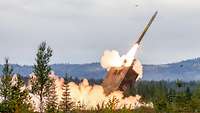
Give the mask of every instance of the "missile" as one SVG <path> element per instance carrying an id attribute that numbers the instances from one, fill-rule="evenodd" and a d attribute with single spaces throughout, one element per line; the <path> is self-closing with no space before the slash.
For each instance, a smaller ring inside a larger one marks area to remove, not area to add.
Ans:
<path id="1" fill-rule="evenodd" d="M 134 59 L 131 66 L 127 67 L 125 66 L 119 67 L 121 68 L 113 67 L 107 72 L 107 73 L 104 79 L 102 84 L 104 91 L 105 94 L 108 95 L 112 92 L 117 90 L 126 91 L 131 87 L 133 87 L 139 75 L 133 68 L 134 64 L 136 60 Z M 145 27 L 145 28 L 139 38 L 136 43 L 139 45 L 141 42 L 145 34 L 149 28 L 156 17 L 156 16 L 158 12 L 156 11 L 149 22 Z M 125 58 L 124 63 L 125 65 L 127 61 L 127 60 Z"/>
<path id="2" fill-rule="evenodd" d="M 157 10 L 152 17 L 149 22 L 146 26 L 139 38 L 136 43 L 139 45 L 141 42 L 144 36 L 151 25 L 156 17 L 158 13 Z"/>
<path id="3" fill-rule="evenodd" d="M 155 19 L 158 13 L 157 10 L 151 18 L 147 25 L 145 27 L 142 33 L 136 43 L 136 44 L 140 45 L 141 42 L 144 36 L 153 22 Z M 127 61 L 126 58 L 123 63 L 125 63 L 122 65 L 125 65 Z M 134 61 L 133 60 L 132 65 L 134 65 Z"/>

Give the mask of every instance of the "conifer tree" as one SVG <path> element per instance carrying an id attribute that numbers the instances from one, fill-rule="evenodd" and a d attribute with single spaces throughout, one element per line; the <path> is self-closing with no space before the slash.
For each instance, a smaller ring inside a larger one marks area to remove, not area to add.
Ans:
<path id="1" fill-rule="evenodd" d="M 43 113 L 44 109 L 44 97 L 46 97 L 48 93 L 49 89 L 51 85 L 51 81 L 48 75 L 49 75 L 50 71 L 51 71 L 51 67 L 49 66 L 50 58 L 52 55 L 52 49 L 49 47 L 47 47 L 46 42 L 42 42 L 39 46 L 36 56 L 36 64 L 34 66 L 33 71 L 36 77 L 36 80 L 33 82 L 32 87 L 32 92 L 35 94 L 39 95 L 40 103 L 40 113 Z"/>
<path id="2" fill-rule="evenodd" d="M 6 102 L 9 98 L 11 91 L 11 83 L 13 71 L 13 69 L 9 64 L 9 62 L 8 58 L 5 58 L 5 63 L 3 67 L 2 74 L 3 72 L 3 75 L 1 79 L 0 96 L 1 95 Z"/>
<path id="3" fill-rule="evenodd" d="M 69 110 L 72 110 L 74 106 L 73 107 L 73 102 L 71 100 L 70 95 L 68 82 L 66 82 L 63 87 L 64 93 L 63 91 L 63 96 L 61 104 L 61 108 L 64 113 L 67 113 L 71 111 Z"/>
<path id="4" fill-rule="evenodd" d="M 32 110 L 29 98 L 29 94 L 28 90 L 23 86 L 25 85 L 23 80 L 22 80 L 20 75 L 18 73 L 15 77 L 14 75 L 13 78 L 15 81 L 12 80 L 12 82 L 15 84 L 12 84 L 11 98 L 10 100 L 14 106 L 13 107 L 12 112 L 15 113 L 26 113 Z"/>
<path id="5" fill-rule="evenodd" d="M 2 69 L 3 76 L 1 78 L 0 93 L 0 94 L 3 98 L 3 100 L 0 105 L 0 112 L 11 112 L 12 108 L 11 104 L 12 106 L 10 99 L 11 101 L 11 83 L 13 71 L 12 67 L 10 66 L 8 58 L 5 59 L 5 65 L 4 63 L 3 70 Z"/>
<path id="6" fill-rule="evenodd" d="M 57 94 L 56 96 L 56 86 L 54 81 L 56 80 L 52 79 L 52 84 L 48 93 L 47 102 L 46 109 L 46 113 L 57 113 L 58 111 Z"/>
<path id="7" fill-rule="evenodd" d="M 111 110 L 111 111 L 116 110 L 117 105 L 119 102 L 119 100 L 114 96 L 115 97 L 111 97 L 106 104 L 106 109 Z"/>
<path id="8" fill-rule="evenodd" d="M 20 75 L 14 76 L 13 75 L 13 69 L 10 65 L 7 58 L 6 57 L 5 62 L 3 69 L 3 75 L 1 79 L 1 83 L 0 92 L 2 93 L 0 93 L 3 98 L 3 102 L 1 104 L 0 112 L 7 113 L 24 113 L 29 112 L 29 111 L 31 108 L 30 104 L 27 102 L 28 98 L 28 91 L 26 89 L 22 90 L 23 85 L 24 87 L 24 82 L 21 78 Z"/>

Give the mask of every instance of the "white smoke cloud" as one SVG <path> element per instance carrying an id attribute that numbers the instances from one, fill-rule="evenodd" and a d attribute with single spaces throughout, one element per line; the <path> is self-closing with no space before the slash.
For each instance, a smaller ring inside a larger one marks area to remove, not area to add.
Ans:
<path id="1" fill-rule="evenodd" d="M 132 109 L 142 106 L 148 106 L 153 107 L 152 104 L 149 104 L 143 103 L 139 100 L 142 98 L 138 95 L 134 96 L 124 97 L 123 92 L 121 91 L 115 91 L 108 95 L 106 95 L 105 96 L 103 87 L 100 85 L 91 85 L 89 84 L 87 79 L 85 79 L 79 84 L 77 84 L 73 82 L 68 83 L 71 101 L 75 103 L 75 105 L 84 105 L 84 109 L 94 109 L 98 106 L 96 105 L 101 105 L 104 103 L 105 106 L 106 104 L 110 99 L 115 98 L 119 101 L 118 102 L 116 106 L 116 109 L 119 109 L 125 106 Z M 54 79 L 55 80 L 54 84 L 56 85 L 56 94 L 58 99 L 57 102 L 59 105 L 62 100 L 63 88 L 64 83 L 64 79 L 56 75 L 52 72 L 49 76 L 49 77 Z M 29 92 L 29 96 L 31 97 L 31 102 L 35 111 L 39 111 L 40 104 L 39 97 L 40 96 L 30 93 Z M 12 79 L 12 84 L 15 85 L 17 81 L 17 77 L 15 74 Z M 31 85 L 29 82 L 28 86 L 25 87 L 24 85 L 21 89 L 21 90 L 28 89 L 30 90 L 31 89 Z M 36 80 L 36 76 L 33 74 L 31 74 L 30 77 L 31 77 L 30 80 Z M 1 101 L 3 100 L 1 99 L 0 99 Z"/>
<path id="2" fill-rule="evenodd" d="M 11 86 L 15 86 L 17 83 L 17 81 L 18 79 L 16 74 L 14 74 L 11 81 Z"/>
<path id="3" fill-rule="evenodd" d="M 103 87 L 100 85 L 91 85 L 89 84 L 87 79 L 83 79 L 83 81 L 79 84 L 77 84 L 73 82 L 68 83 L 71 101 L 77 106 L 83 105 L 84 107 L 84 109 L 94 109 L 98 106 L 96 105 L 101 105 L 104 103 L 105 106 L 106 104 L 110 99 L 115 98 L 119 101 L 117 105 L 116 104 L 116 109 L 119 109 L 125 106 L 129 108 L 133 109 L 137 107 L 144 106 L 148 106 L 152 107 L 152 105 L 151 104 L 141 103 L 140 100 L 141 97 L 138 95 L 134 96 L 124 97 L 123 92 L 121 91 L 115 91 L 110 94 L 111 95 L 106 95 L 105 96 Z M 63 91 L 64 79 L 58 76 L 53 73 L 52 73 L 48 76 L 55 79 L 56 91 L 56 92 L 58 99 L 57 103 L 59 104 L 62 100 L 62 95 Z M 39 96 L 31 93 L 29 94 L 31 97 L 32 103 L 35 110 L 36 111 L 40 110 L 39 109 L 40 102 L 39 101 Z M 32 78 L 35 78 L 35 76 L 31 74 Z M 27 86 L 27 88 L 30 88 L 30 86 Z"/>
<path id="4" fill-rule="evenodd" d="M 119 109 L 125 106 L 128 108 L 134 109 L 134 108 L 146 105 L 145 103 L 141 103 L 140 100 L 141 97 L 139 95 L 126 97 L 124 98 L 123 92 L 119 91 L 115 91 L 110 94 L 111 95 L 106 96 L 104 93 L 103 87 L 100 85 L 96 85 L 92 86 L 88 83 L 87 79 L 85 79 L 78 85 L 73 82 L 68 83 L 70 91 L 72 101 L 77 105 L 79 104 L 84 105 L 85 109 L 92 109 L 97 107 L 97 105 L 102 105 L 102 103 L 106 104 L 110 99 L 115 98 L 119 101 L 116 106 L 116 109 Z"/>
<path id="5" fill-rule="evenodd" d="M 110 50 L 106 50 L 101 58 L 101 65 L 104 69 L 105 68 L 109 70 L 111 67 L 115 67 L 128 66 L 126 67 L 131 66 L 132 63 L 135 57 L 135 55 L 139 46 L 138 44 L 134 44 L 134 46 L 130 49 L 126 55 L 124 55 L 120 56 L 119 52 L 115 50 L 109 51 Z"/>
<path id="6" fill-rule="evenodd" d="M 123 63 L 123 59 L 119 54 L 119 52 L 115 50 L 111 50 L 113 51 L 106 50 L 103 55 L 101 59 L 101 65 L 103 68 L 107 68 L 108 69 L 112 67 L 121 67 Z"/>
<path id="7" fill-rule="evenodd" d="M 132 70 L 133 69 L 137 74 L 138 72 L 138 77 L 137 77 L 136 81 L 142 78 L 143 76 L 143 67 L 140 61 L 139 60 L 135 60 L 134 63 Z"/>
<path id="8" fill-rule="evenodd" d="M 62 95 L 64 91 L 63 92 L 64 80 L 63 78 L 58 76 L 59 75 L 54 75 L 56 74 L 52 71 L 49 75 L 50 78 L 54 80 L 55 88 L 57 99 L 57 101 L 55 101 L 59 104 L 62 100 L 63 95 L 62 97 Z M 40 102 L 39 100 L 39 96 L 31 93 L 29 93 L 30 98 L 31 96 L 31 101 L 33 102 L 31 102 L 33 106 L 35 111 L 39 111 Z M 30 90 L 32 89 L 32 85 L 31 82 L 35 82 L 33 81 L 37 80 L 35 75 L 34 74 L 35 73 L 30 74 L 30 78 L 28 86 L 25 87 Z M 45 99 L 44 100 L 45 102 Z"/>

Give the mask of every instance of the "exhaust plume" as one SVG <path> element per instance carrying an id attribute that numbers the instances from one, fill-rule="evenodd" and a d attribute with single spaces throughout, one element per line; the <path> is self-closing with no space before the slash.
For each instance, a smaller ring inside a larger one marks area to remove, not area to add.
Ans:
<path id="1" fill-rule="evenodd" d="M 142 106 L 148 106 L 152 107 L 152 106 L 151 102 L 150 104 L 143 103 L 139 100 L 142 98 L 138 95 L 134 96 L 124 97 L 123 92 L 121 91 L 115 91 L 108 95 L 105 95 L 103 87 L 100 85 L 90 85 L 87 79 L 83 79 L 83 80 L 81 83 L 77 84 L 73 82 L 68 83 L 70 96 L 72 102 L 75 103 L 75 106 L 83 106 L 82 110 L 83 109 L 88 110 L 97 108 L 97 105 L 106 105 L 110 99 L 116 98 L 118 101 L 118 102 L 115 107 L 117 108 L 115 109 L 119 109 L 125 106 L 128 108 L 130 107 L 132 109 Z M 48 76 L 55 79 L 54 85 L 55 83 L 56 87 L 56 94 L 58 98 L 57 102 L 59 105 L 62 100 L 62 97 L 64 81 L 63 78 L 62 78 L 58 76 L 53 73 L 52 73 Z M 39 99 L 38 95 L 35 95 L 31 93 L 28 95 L 30 95 L 35 111 L 38 111 L 39 109 Z M 32 76 L 33 80 L 35 76 L 32 73 Z M 28 86 L 25 88 L 30 88 L 30 86 Z"/>
<path id="2" fill-rule="evenodd" d="M 115 50 L 110 51 L 108 50 L 104 51 L 104 53 L 102 57 L 101 58 L 101 65 L 102 67 L 107 69 L 108 70 L 112 67 L 118 67 L 127 66 L 125 67 L 131 66 L 132 63 L 134 58 L 135 58 L 135 55 L 139 46 L 137 43 L 135 44 L 134 44 L 132 48 L 131 48 L 127 54 L 120 56 L 119 52 Z"/>
<path id="3" fill-rule="evenodd" d="M 118 102 L 115 107 L 118 109 L 123 108 L 124 106 L 128 108 L 134 109 L 134 108 L 142 106 L 146 106 L 148 104 L 142 103 L 140 101 L 141 97 L 138 95 L 134 96 L 124 97 L 123 92 L 121 91 L 115 91 L 110 94 L 111 95 L 106 96 L 104 93 L 103 87 L 100 85 L 95 85 L 93 86 L 89 85 L 88 81 L 89 80 L 85 79 L 79 84 L 78 85 L 73 82 L 72 82 L 68 84 L 69 86 L 71 98 L 74 103 L 78 106 L 79 104 L 84 106 L 84 109 L 94 109 L 98 106 L 96 105 L 102 105 L 102 104 L 106 105 L 110 99 L 116 98 L 118 101 Z"/>

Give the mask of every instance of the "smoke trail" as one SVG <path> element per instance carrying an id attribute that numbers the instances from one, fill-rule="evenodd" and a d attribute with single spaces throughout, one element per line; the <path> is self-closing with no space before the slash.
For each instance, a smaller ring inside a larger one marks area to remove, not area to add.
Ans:
<path id="1" fill-rule="evenodd" d="M 128 52 L 125 56 L 126 61 L 125 66 L 130 66 L 132 63 L 135 57 L 135 55 L 139 46 L 137 43 L 135 44 L 134 45 Z"/>

